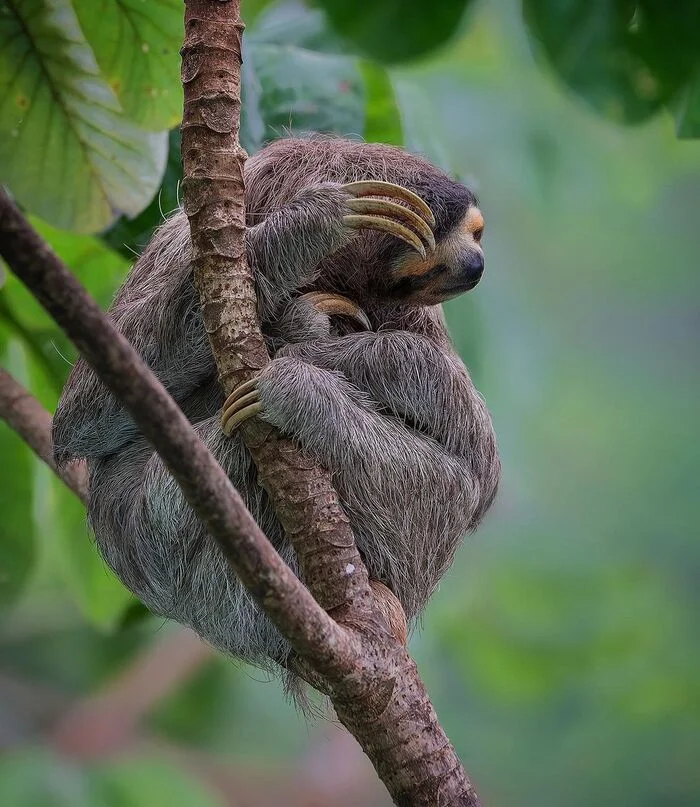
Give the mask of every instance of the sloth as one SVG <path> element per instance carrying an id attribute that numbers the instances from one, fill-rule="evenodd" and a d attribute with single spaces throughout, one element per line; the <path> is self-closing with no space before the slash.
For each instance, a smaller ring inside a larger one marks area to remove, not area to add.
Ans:
<path id="1" fill-rule="evenodd" d="M 188 220 L 180 209 L 158 229 L 116 296 L 108 315 L 154 371 L 221 464 L 263 531 L 297 574 L 299 564 L 263 488 L 236 426 L 250 416 L 270 423 L 331 475 L 371 578 L 391 588 L 412 627 L 450 565 L 463 537 L 477 527 L 495 497 L 501 468 L 490 414 L 449 338 L 440 303 L 475 287 L 483 274 L 483 219 L 474 194 L 424 159 L 397 148 L 322 136 L 279 139 L 248 159 L 245 166 L 246 250 L 257 291 L 259 320 L 272 359 L 254 381 L 240 387 L 224 402 L 194 287 Z M 53 432 L 55 459 L 61 464 L 85 457 L 89 471 L 89 521 L 104 559 L 126 586 L 153 611 L 189 626 L 223 652 L 270 669 L 288 666 L 290 646 L 251 598 L 186 503 L 174 479 L 118 401 L 81 358 L 71 372 L 55 414 Z"/>

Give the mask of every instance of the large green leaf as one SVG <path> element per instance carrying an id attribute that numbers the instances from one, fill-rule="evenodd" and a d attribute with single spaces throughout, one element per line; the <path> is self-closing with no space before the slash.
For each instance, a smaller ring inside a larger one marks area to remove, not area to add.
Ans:
<path id="1" fill-rule="evenodd" d="M 121 217 L 102 237 L 104 242 L 131 262 L 143 249 L 148 242 L 155 228 L 163 222 L 165 216 L 179 206 L 179 190 L 182 174 L 180 147 L 181 138 L 179 129 L 174 129 L 169 134 L 169 144 L 166 168 L 162 183 L 156 195 L 147 207 L 137 216 L 133 218 Z"/>
<path id="2" fill-rule="evenodd" d="M 0 0 L 0 177 L 25 207 L 56 225 L 82 231 L 96 231 L 108 225 L 120 211 L 133 216 L 149 202 L 160 182 L 166 156 L 166 134 L 142 131 L 122 115 L 116 96 L 100 76 L 92 50 L 84 39 L 69 0 Z"/>
<path id="3" fill-rule="evenodd" d="M 360 5 L 354 0 L 316 0 L 325 10 L 331 23 L 339 33 L 352 42 L 361 51 L 380 62 L 393 63 L 415 59 L 446 43 L 457 31 L 470 0 L 443 0 L 430 4 L 414 0 L 375 0 Z"/>
<path id="4" fill-rule="evenodd" d="M 23 589 L 33 567 L 36 554 L 34 524 L 32 515 L 33 495 L 32 468 L 33 462 L 30 449 L 0 418 L 0 494 L 2 501 L 2 514 L 0 518 L 0 611 L 12 604 Z M 24 364 L 24 356 L 21 347 L 13 341 L 6 327 L 0 321 L 0 366 L 16 372 L 21 371 Z"/>
<path id="5" fill-rule="evenodd" d="M 634 123 L 648 118 L 681 91 L 695 68 L 700 64 L 700 5 L 694 0 L 685 0 L 672 4 L 651 0 L 565 0 L 523 0 L 524 12 L 530 33 L 538 51 L 543 54 L 563 81 L 601 114 L 618 121 Z"/>
<path id="6" fill-rule="evenodd" d="M 91 46 L 103 76 L 119 98 L 125 115 L 146 128 L 154 130 L 170 129 L 180 121 L 182 114 L 182 90 L 179 53 L 184 33 L 184 4 L 181 0 L 100 0 L 72 0 L 83 33 Z"/>
<path id="7" fill-rule="evenodd" d="M 257 43 L 248 49 L 248 57 L 260 88 L 260 107 L 265 126 L 265 139 L 273 139 L 287 134 L 307 131 L 336 132 L 347 134 L 363 132 L 364 126 L 364 111 L 362 79 L 356 61 L 348 56 L 322 53 L 288 45 L 272 45 Z"/>

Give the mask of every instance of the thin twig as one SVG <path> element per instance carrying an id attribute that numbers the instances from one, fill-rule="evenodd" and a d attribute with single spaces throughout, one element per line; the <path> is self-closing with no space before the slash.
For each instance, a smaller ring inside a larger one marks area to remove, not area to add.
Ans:
<path id="1" fill-rule="evenodd" d="M 58 470 L 53 460 L 51 437 L 51 415 L 16 379 L 4 369 L 0 367 L 0 419 L 5 420 L 8 424 L 72 491 L 87 505 L 88 495 L 87 474 L 84 462 L 72 462 Z"/>

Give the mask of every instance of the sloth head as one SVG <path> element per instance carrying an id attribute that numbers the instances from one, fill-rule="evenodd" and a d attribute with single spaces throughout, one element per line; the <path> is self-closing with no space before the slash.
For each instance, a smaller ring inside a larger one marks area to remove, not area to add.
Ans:
<path id="1" fill-rule="evenodd" d="M 484 221 L 474 193 L 426 160 L 394 147 L 323 136 L 274 141 L 246 163 L 246 199 L 248 223 L 254 224 L 289 201 L 303 188 L 329 182 L 342 184 L 368 180 L 377 180 L 401 186 L 421 197 L 435 216 L 432 227 L 435 243 L 426 247 L 422 255 L 403 240 L 377 230 L 361 230 L 348 246 L 331 256 L 324 265 L 316 288 L 348 295 L 360 300 L 419 305 L 434 305 L 475 288 L 484 272 L 484 257 L 481 243 Z M 392 202 L 408 206 L 402 198 L 391 198 Z"/>

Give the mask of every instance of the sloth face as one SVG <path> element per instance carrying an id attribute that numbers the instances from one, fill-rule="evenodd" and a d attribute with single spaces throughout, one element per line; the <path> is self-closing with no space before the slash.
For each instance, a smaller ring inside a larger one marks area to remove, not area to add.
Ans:
<path id="1" fill-rule="evenodd" d="M 458 224 L 436 240 L 435 249 L 424 258 L 412 252 L 401 250 L 401 254 L 395 259 L 387 292 L 392 298 L 424 305 L 434 305 L 473 289 L 481 279 L 484 269 L 484 257 L 481 242 L 484 229 L 483 215 L 476 205 L 470 205 Z"/>

